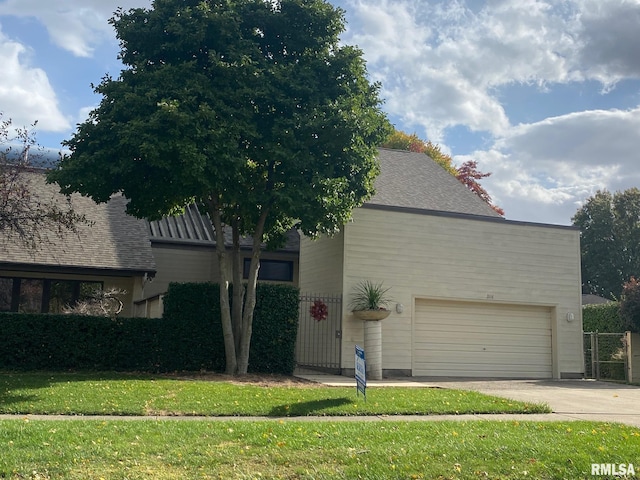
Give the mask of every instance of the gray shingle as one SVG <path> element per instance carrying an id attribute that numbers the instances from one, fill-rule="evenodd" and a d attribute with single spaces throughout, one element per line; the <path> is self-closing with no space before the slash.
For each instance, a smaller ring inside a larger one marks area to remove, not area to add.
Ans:
<path id="1" fill-rule="evenodd" d="M 380 149 L 379 154 L 381 173 L 375 183 L 376 193 L 366 204 L 458 213 L 502 218 L 480 198 L 425 154 L 398 150 Z"/>
<path id="2" fill-rule="evenodd" d="M 125 214 L 126 199 L 119 195 L 113 196 L 111 200 L 104 204 L 97 204 L 91 199 L 75 194 L 71 196 L 71 203 L 76 212 L 85 215 L 92 225 L 78 225 L 78 233 L 66 232 L 60 237 L 54 232 L 44 231 L 40 234 L 48 239 L 34 251 L 28 249 L 15 239 L 11 238 L 0 232 L 0 263 L 9 264 L 25 264 L 41 266 L 71 267 L 143 272 L 154 272 L 156 268 L 147 231 L 146 221 Z M 48 185 L 42 172 L 23 173 L 27 178 L 33 192 L 37 194 L 41 200 L 56 202 L 61 205 L 66 205 L 67 198 L 59 193 L 57 185 Z"/>

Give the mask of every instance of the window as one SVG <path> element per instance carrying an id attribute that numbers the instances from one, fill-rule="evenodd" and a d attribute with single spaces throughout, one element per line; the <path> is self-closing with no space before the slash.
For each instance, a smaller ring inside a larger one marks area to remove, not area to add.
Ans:
<path id="1" fill-rule="evenodd" d="M 0 278 L 0 311 L 11 311 L 23 313 L 62 313 L 66 307 L 72 305 L 79 300 L 86 299 L 92 292 L 103 288 L 102 282 L 84 282 L 76 280 L 35 279 L 29 278 Z"/>
<path id="2" fill-rule="evenodd" d="M 289 282 L 293 282 L 293 261 L 273 260 L 260 260 L 260 267 L 258 276 L 258 280 Z M 243 276 L 244 280 L 248 278 L 251 259 L 246 257 L 244 260 Z"/>

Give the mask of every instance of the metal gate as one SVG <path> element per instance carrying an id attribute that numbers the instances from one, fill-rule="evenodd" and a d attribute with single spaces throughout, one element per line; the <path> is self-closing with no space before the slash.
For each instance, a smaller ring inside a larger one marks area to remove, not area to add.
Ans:
<path id="1" fill-rule="evenodd" d="M 586 378 L 610 380 L 620 380 L 629 381 L 629 366 L 631 357 L 630 346 L 630 333 L 602 333 L 596 332 L 584 332 L 585 372 Z"/>
<path id="2" fill-rule="evenodd" d="M 335 373 L 340 373 L 341 365 L 342 309 L 342 299 L 341 295 L 330 296 L 326 295 L 315 295 L 307 294 L 300 297 L 299 323 L 296 347 L 296 361 L 298 367 L 315 369 Z"/>

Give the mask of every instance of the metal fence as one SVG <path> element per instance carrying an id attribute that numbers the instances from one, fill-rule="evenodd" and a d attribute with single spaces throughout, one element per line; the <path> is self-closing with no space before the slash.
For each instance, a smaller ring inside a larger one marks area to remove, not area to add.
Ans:
<path id="1" fill-rule="evenodd" d="M 628 375 L 629 371 L 630 353 L 629 344 L 629 333 L 614 333 L 584 332 L 584 339 L 585 365 L 585 375 L 587 378 L 611 380 L 622 380 L 629 381 Z"/>
<path id="2" fill-rule="evenodd" d="M 341 366 L 342 309 L 342 295 L 321 295 L 305 294 L 300 299 L 299 323 L 296 347 L 296 360 L 298 367 L 317 369 L 329 372 L 339 373 Z M 311 310 L 315 304 L 315 310 Z"/>

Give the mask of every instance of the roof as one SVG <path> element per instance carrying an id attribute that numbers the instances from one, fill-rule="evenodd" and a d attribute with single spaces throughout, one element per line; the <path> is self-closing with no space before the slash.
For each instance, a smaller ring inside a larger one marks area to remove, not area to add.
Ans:
<path id="1" fill-rule="evenodd" d="M 201 213 L 197 205 L 193 204 L 186 208 L 184 214 L 173 217 L 165 217 L 160 220 L 148 222 L 149 235 L 152 243 L 157 244 L 165 243 L 166 244 L 216 247 L 215 230 L 207 214 Z M 299 235 L 296 230 L 292 230 L 287 233 L 285 244 L 277 251 L 299 252 Z M 252 248 L 252 237 L 242 237 L 240 241 L 241 248 Z M 228 246 L 232 245 L 232 233 L 229 229 L 225 229 L 225 244 Z"/>
<path id="2" fill-rule="evenodd" d="M 10 268 L 12 264 L 28 267 L 68 267 L 85 269 L 110 270 L 121 272 L 145 272 L 154 273 L 156 268 L 147 231 L 146 222 L 126 214 L 126 199 L 119 195 L 113 196 L 108 203 L 97 204 L 89 198 L 75 194 L 70 197 L 71 205 L 78 214 L 85 215 L 91 225 L 79 224 L 76 233 L 68 231 L 59 236 L 56 232 L 39 232 L 47 241 L 33 252 L 16 239 L 0 234 L 0 267 Z M 46 184 L 44 171 L 23 172 L 32 193 L 43 201 L 52 201 L 62 206 L 67 205 L 67 197 L 61 194 L 57 185 Z"/>
<path id="3" fill-rule="evenodd" d="M 470 215 L 503 218 L 479 197 L 424 153 L 416 153 L 407 151 L 386 149 L 380 148 L 379 157 L 381 172 L 375 183 L 376 194 L 365 204 L 393 207 L 455 213 Z"/>
<path id="4" fill-rule="evenodd" d="M 604 304 L 611 303 L 612 303 L 612 300 L 610 300 L 604 297 L 598 295 L 590 294 L 582 294 L 582 305 Z"/>
<path id="5" fill-rule="evenodd" d="M 437 212 L 445 212 L 487 217 L 503 220 L 503 218 L 460 182 L 424 153 L 418 153 L 380 148 L 379 153 L 381 172 L 375 183 L 376 194 L 364 205 L 371 206 L 383 206 Z M 215 246 L 215 231 L 206 213 L 201 213 L 196 205 L 191 205 L 186 209 L 184 214 L 176 217 L 166 217 L 158 221 L 149 221 L 149 233 L 152 243 Z M 293 252 L 299 251 L 299 235 L 293 230 L 288 233 L 286 243 L 281 250 Z M 251 248 L 251 237 L 241 238 L 241 248 Z M 227 230 L 225 234 L 225 245 L 232 245 L 231 232 Z"/>

